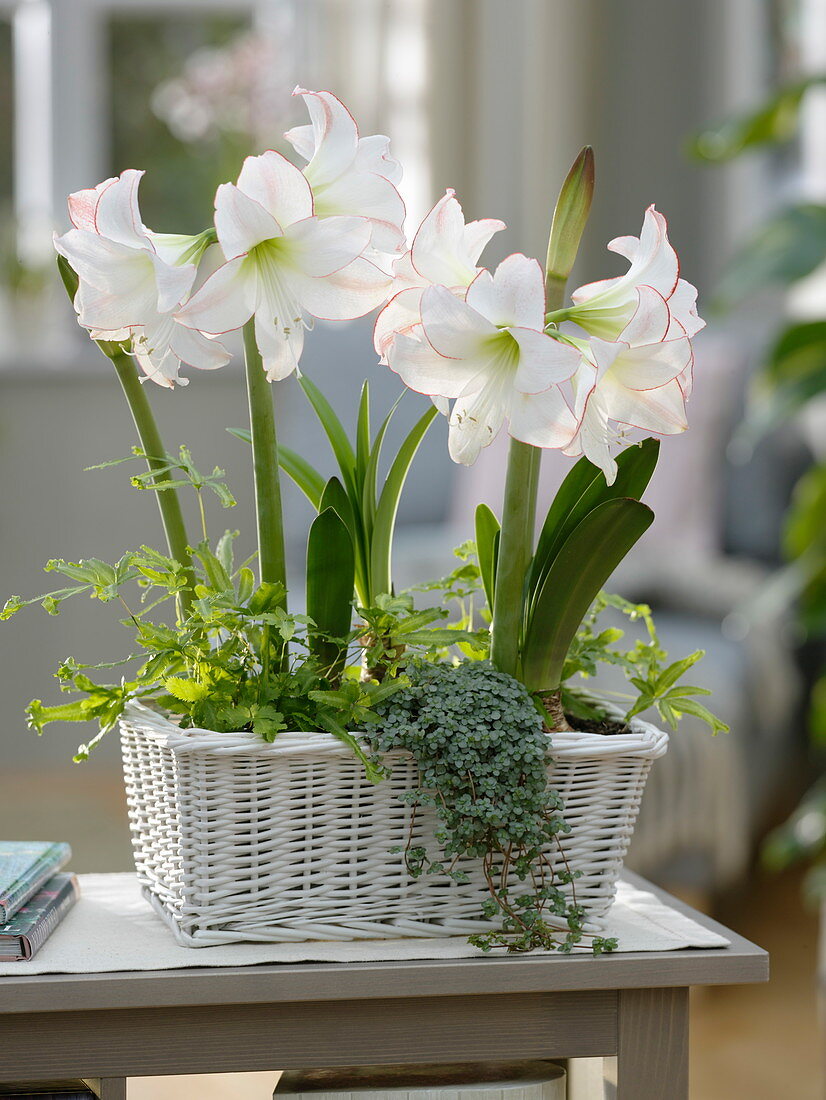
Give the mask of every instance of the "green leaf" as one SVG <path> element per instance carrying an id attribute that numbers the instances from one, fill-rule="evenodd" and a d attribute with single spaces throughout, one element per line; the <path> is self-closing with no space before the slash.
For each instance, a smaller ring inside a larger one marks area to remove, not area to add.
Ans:
<path id="1" fill-rule="evenodd" d="M 56 721 L 68 721 L 73 722 L 86 721 L 90 719 L 88 701 L 84 699 L 53 706 L 44 706 L 41 700 L 35 699 L 26 708 L 30 726 L 36 729 L 39 734 L 43 732 L 43 728 L 46 724 Z"/>
<path id="2" fill-rule="evenodd" d="M 356 737 L 351 734 L 340 725 L 333 716 L 321 710 L 318 716 L 319 725 L 351 749 L 365 767 L 366 776 L 370 782 L 375 783 L 381 782 L 386 776 L 386 770 L 370 758 Z"/>
<path id="3" fill-rule="evenodd" d="M 316 630 L 310 634 L 311 651 L 316 655 L 323 667 L 331 669 L 331 678 L 339 677 L 343 669 L 346 652 L 329 638 L 341 638 L 350 633 L 355 572 L 355 554 L 351 535 L 345 523 L 333 508 L 327 508 L 316 517 L 310 529 L 307 546 L 306 575 L 306 601 L 307 615 L 315 622 Z"/>
<path id="4" fill-rule="evenodd" d="M 325 483 L 323 476 L 319 473 L 304 459 L 291 449 L 279 444 L 278 449 L 279 466 L 295 483 L 305 495 L 316 510 L 318 510 Z"/>
<path id="5" fill-rule="evenodd" d="M 801 102 L 805 93 L 812 85 L 823 82 L 826 77 L 819 75 L 785 85 L 757 107 L 729 117 L 714 126 L 705 129 L 690 138 L 686 148 L 689 154 L 700 160 L 719 163 L 733 159 L 743 151 L 789 141 L 796 133 L 798 128 Z"/>
<path id="6" fill-rule="evenodd" d="M 253 615 L 258 615 L 278 609 L 283 601 L 284 591 L 283 586 L 278 582 L 262 582 L 250 598 L 249 609 Z"/>
<path id="7" fill-rule="evenodd" d="M 371 542 L 370 559 L 371 590 L 373 597 L 391 592 L 391 556 L 393 535 L 400 497 L 409 469 L 420 444 L 439 411 L 432 405 L 418 421 L 402 444 L 388 474 L 378 502 Z"/>
<path id="8" fill-rule="evenodd" d="M 229 574 L 220 560 L 211 550 L 207 541 L 203 539 L 193 550 L 193 554 L 201 563 L 210 586 L 216 593 L 234 592 L 233 586 Z"/>
<path id="9" fill-rule="evenodd" d="M 764 223 L 750 241 L 738 251 L 728 266 L 718 288 L 716 302 L 718 308 L 728 308 L 754 292 L 774 285 L 787 286 L 808 275 L 818 267 L 826 257 L 826 206 L 809 203 L 790 207 Z"/>
<path id="10" fill-rule="evenodd" d="M 377 432 L 368 456 L 364 474 L 360 487 L 360 495 L 359 499 L 362 519 L 367 543 L 371 542 L 376 510 L 378 467 L 384 439 L 388 427 L 401 399 L 399 398 L 385 417 Z"/>
<path id="11" fill-rule="evenodd" d="M 500 524 L 496 516 L 486 504 L 480 503 L 477 507 L 475 515 L 475 536 L 478 562 L 488 607 L 492 609 L 494 604 L 495 553 L 500 532 Z"/>
<path id="12" fill-rule="evenodd" d="M 654 686 L 654 690 L 657 695 L 662 695 L 669 689 L 695 664 L 705 655 L 705 651 L 699 649 L 687 657 L 673 663 L 660 674 Z"/>
<path id="13" fill-rule="evenodd" d="M 346 432 L 332 407 L 320 391 L 305 374 L 298 379 L 326 434 L 340 470 L 343 483 L 352 494 L 356 491 L 356 458 Z"/>
<path id="14" fill-rule="evenodd" d="M 729 732 L 729 726 L 723 722 L 702 704 L 695 700 L 687 698 L 683 698 L 678 701 L 672 701 L 671 706 L 680 713 L 690 714 L 708 724 L 715 736 L 718 732 Z"/>
<path id="15" fill-rule="evenodd" d="M 812 399 L 826 392 L 826 320 L 792 325 L 782 333 L 769 354 L 766 364 L 756 381 L 746 414 L 746 422 L 740 434 L 753 443 L 787 420 Z"/>
<path id="16" fill-rule="evenodd" d="M 556 494 L 543 525 L 529 574 L 527 610 L 529 614 L 546 575 L 561 547 L 582 520 L 594 509 L 606 501 L 617 498 L 628 498 L 639 500 L 646 489 L 656 467 L 660 445 L 658 440 L 649 437 L 639 445 L 626 448 L 617 458 L 617 475 L 613 484 L 608 486 L 603 471 L 583 457 L 572 467 Z"/>
<path id="17" fill-rule="evenodd" d="M 243 567 L 238 571 L 237 596 L 239 603 L 243 604 L 248 601 L 255 587 L 255 575 L 248 567 Z"/>
<path id="18" fill-rule="evenodd" d="M 334 510 L 350 531 L 354 543 L 355 541 L 355 518 L 352 503 L 341 482 L 337 477 L 333 476 L 327 482 L 319 504 L 319 514 L 330 507 Z"/>
<path id="19" fill-rule="evenodd" d="M 357 421 L 356 444 L 356 480 L 359 485 L 363 485 L 371 448 L 370 423 L 370 405 L 369 382 L 365 380 L 362 387 Z"/>
<path id="20" fill-rule="evenodd" d="M 208 697 L 210 693 L 210 689 L 208 685 L 189 679 L 178 677 L 170 677 L 163 681 L 166 690 L 176 698 L 183 702 L 190 703 L 196 703 Z"/>
<path id="21" fill-rule="evenodd" d="M 529 691 L 551 690 L 558 687 L 567 653 L 584 617 L 606 580 L 653 521 L 654 515 L 650 508 L 635 500 L 621 498 L 605 501 L 588 513 L 568 537 L 545 575 L 535 599 L 522 647 L 522 679 Z"/>

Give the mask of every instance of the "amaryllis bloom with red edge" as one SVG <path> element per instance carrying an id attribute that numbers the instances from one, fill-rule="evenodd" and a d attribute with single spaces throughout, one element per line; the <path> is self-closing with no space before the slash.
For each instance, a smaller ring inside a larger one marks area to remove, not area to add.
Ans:
<path id="1" fill-rule="evenodd" d="M 635 430 L 662 435 L 677 434 L 687 429 L 685 394 L 680 379 L 691 373 L 692 351 L 689 339 L 683 334 L 669 338 L 674 329 L 666 300 L 653 288 L 642 286 L 637 289 L 638 307 L 616 342 L 596 337 L 572 341 L 583 350 L 583 360 L 572 381 L 575 394 L 575 409 L 580 425 L 575 437 L 565 449 L 566 454 L 574 456 L 582 454 L 602 469 L 609 485 L 616 479 L 617 467 L 611 448 L 614 444 L 627 442 L 628 433 Z"/>
<path id="2" fill-rule="evenodd" d="M 493 274 L 483 269 L 461 300 L 445 286 L 429 286 L 421 296 L 421 329 L 395 339 L 388 352 L 389 365 L 410 388 L 438 399 L 454 400 L 449 422 L 449 451 L 454 461 L 472 465 L 481 449 L 490 444 L 506 421 L 511 437 L 539 447 L 561 448 L 569 444 L 579 426 L 559 387 L 576 372 L 581 357 L 574 348 L 543 332 L 545 308 L 544 277 L 538 261 L 516 253 L 502 262 Z"/>
<path id="3" fill-rule="evenodd" d="M 302 170 L 312 189 L 316 216 L 350 215 L 367 217 L 372 229 L 371 244 L 378 252 L 399 253 L 405 248 L 404 222 L 405 205 L 396 187 L 403 172 L 398 161 L 389 154 L 389 138 L 380 134 L 360 138 L 356 122 L 344 104 L 329 91 L 312 91 L 297 87 L 292 95 L 302 97 L 310 115 L 311 124 L 292 128 L 284 135 L 300 156 L 308 162 Z"/>
<path id="4" fill-rule="evenodd" d="M 420 322 L 420 308 L 422 293 L 430 285 L 443 285 L 462 298 L 481 269 L 477 264 L 482 251 L 495 233 L 505 228 L 504 222 L 494 219 L 486 219 L 465 223 L 463 211 L 452 189 L 448 189 L 423 220 L 413 239 L 411 249 L 393 263 L 394 278 L 390 301 L 379 314 L 374 329 L 374 345 L 381 361 L 385 363 L 388 349 L 398 334 L 409 334 Z"/>
<path id="5" fill-rule="evenodd" d="M 300 170 L 275 151 L 246 159 L 236 184 L 226 183 L 218 188 L 215 199 L 215 229 L 227 262 L 211 275 L 177 316 L 182 323 L 215 335 L 239 328 L 254 316 L 256 340 L 269 381 L 290 375 L 297 367 L 304 343 L 305 316 L 333 320 L 351 319 L 366 314 L 385 300 L 392 279 L 362 255 L 371 241 L 372 225 L 366 217 L 317 217 L 310 183 Z"/>
<path id="6" fill-rule="evenodd" d="M 66 258 L 80 280 L 74 301 L 79 323 L 89 331 L 92 338 L 125 343 L 148 378 L 166 388 L 188 384 L 178 373 L 182 362 L 200 369 L 216 369 L 226 364 L 231 357 L 223 346 L 200 332 L 177 323 L 175 314 L 190 292 L 197 275 L 196 264 L 171 262 L 160 254 L 152 235 L 142 223 L 138 202 L 138 188 L 143 171 L 129 170 L 92 188 L 71 194 L 67 203 L 74 228 L 55 238 L 55 249 Z"/>
<path id="7" fill-rule="evenodd" d="M 640 237 L 626 236 L 613 239 L 606 247 L 629 261 L 630 267 L 623 276 L 594 282 L 580 287 L 571 294 L 574 306 L 566 311 L 568 317 L 592 335 L 609 340 L 616 340 L 631 320 L 639 304 L 639 287 L 650 287 L 659 293 L 668 305 L 670 321 L 666 338 L 670 340 L 682 336 L 692 337 L 705 326 L 696 309 L 697 289 L 681 277 L 678 256 L 668 240 L 666 218 L 651 205 L 646 211 Z M 690 392 L 692 379 L 690 372 L 681 380 L 686 393 Z"/>

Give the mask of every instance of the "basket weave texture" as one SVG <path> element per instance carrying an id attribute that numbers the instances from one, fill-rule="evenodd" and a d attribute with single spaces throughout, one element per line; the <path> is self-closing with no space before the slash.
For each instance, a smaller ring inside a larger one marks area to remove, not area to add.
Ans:
<path id="1" fill-rule="evenodd" d="M 488 891 L 478 861 L 461 861 L 470 881 L 463 884 L 438 874 L 409 877 L 402 850 L 407 844 L 434 847 L 435 814 L 430 808 L 414 811 L 398 797 L 417 784 L 414 760 L 402 751 L 384 757 L 392 776 L 378 785 L 371 784 L 351 751 L 326 733 L 283 733 L 270 745 L 252 733 L 219 733 L 196 729 L 183 729 L 136 702 L 129 707 L 121 724 L 123 762 L 135 862 L 144 892 L 181 944 L 196 947 L 243 941 L 342 940 L 466 935 L 490 927 L 478 914 Z M 582 873 L 572 888 L 587 914 L 586 930 L 599 931 L 613 898 L 651 763 L 667 750 L 668 736 L 636 718 L 627 734 L 608 736 L 577 732 L 553 735 L 551 781 L 564 800 L 564 817 L 572 828 L 559 851 L 547 853 L 557 871 L 567 866 Z"/>

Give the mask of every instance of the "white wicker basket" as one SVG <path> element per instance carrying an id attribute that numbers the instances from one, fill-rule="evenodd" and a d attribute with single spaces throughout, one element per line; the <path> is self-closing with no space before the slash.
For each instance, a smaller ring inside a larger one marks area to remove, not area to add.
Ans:
<path id="1" fill-rule="evenodd" d="M 489 927 L 479 916 L 481 903 L 489 894 L 477 862 L 462 863 L 470 880 L 462 885 L 439 874 L 410 879 L 402 855 L 391 851 L 408 843 L 412 810 L 398 796 L 416 784 L 416 764 L 403 752 L 388 755 L 391 778 L 375 786 L 365 779 L 362 767 L 347 748 L 325 733 L 283 733 L 270 745 L 251 733 L 222 733 L 180 728 L 146 707 L 134 703 L 121 722 L 124 769 L 136 866 L 145 894 L 184 946 L 205 946 L 240 941 L 305 941 L 464 935 Z M 575 883 L 576 900 L 587 909 L 587 929 L 598 932 L 610 907 L 652 760 L 666 752 L 668 735 L 636 719 L 628 734 L 609 736 L 582 733 L 554 734 L 552 782 L 564 799 L 564 817 L 573 828 L 562 844 L 567 865 L 583 874 Z M 412 832 L 411 844 L 433 844 L 434 812 L 418 810 Z M 558 851 L 548 855 L 560 871 L 563 865 Z"/>

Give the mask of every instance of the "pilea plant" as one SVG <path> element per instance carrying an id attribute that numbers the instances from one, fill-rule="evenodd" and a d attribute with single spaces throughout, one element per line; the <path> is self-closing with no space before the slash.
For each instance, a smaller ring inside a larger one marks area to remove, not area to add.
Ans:
<path id="1" fill-rule="evenodd" d="M 615 948 L 616 941 L 583 932 L 584 910 L 576 903 L 575 874 L 565 864 L 563 837 L 571 830 L 562 817 L 562 799 L 548 784 L 549 744 L 543 722 L 526 689 L 514 679 L 496 670 L 488 661 L 426 664 L 418 661 L 407 667 L 408 684 L 394 694 L 392 702 L 378 704 L 379 719 L 367 734 L 370 741 L 381 753 L 403 748 L 413 754 L 419 769 L 419 785 L 403 797 L 414 807 L 411 834 L 417 807 L 433 807 L 440 823 L 435 836 L 441 847 L 435 852 L 409 843 L 404 853 L 412 877 L 436 873 L 467 881 L 467 858 L 480 862 L 489 893 L 479 916 L 500 919 L 490 930 L 470 936 L 470 942 L 486 951 L 498 946 L 514 952 L 543 948 L 568 952 L 587 935 L 595 954 Z M 561 889 L 570 885 L 571 897 Z"/>

